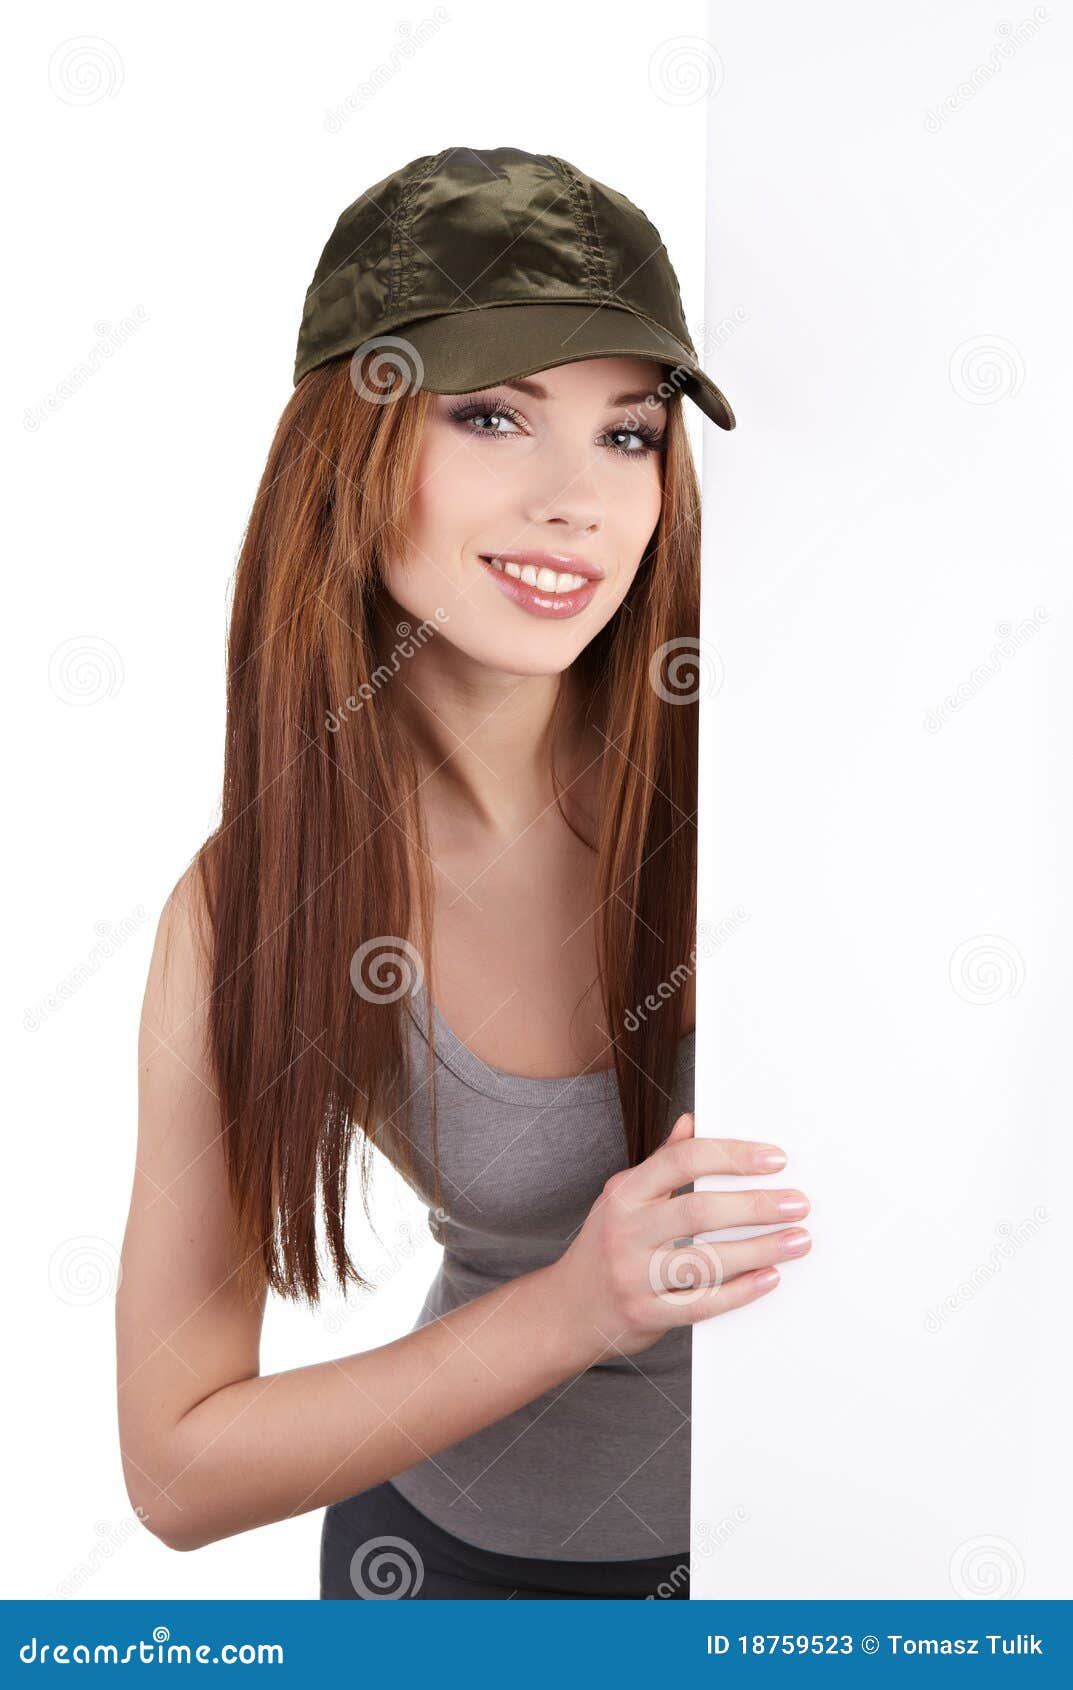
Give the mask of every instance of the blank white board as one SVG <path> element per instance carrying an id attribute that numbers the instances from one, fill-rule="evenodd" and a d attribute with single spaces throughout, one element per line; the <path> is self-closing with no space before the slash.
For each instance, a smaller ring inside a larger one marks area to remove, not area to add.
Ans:
<path id="1" fill-rule="evenodd" d="M 1043 6 L 1002 24 L 983 2 L 863 8 L 846 1 L 713 4 L 702 55 L 708 107 L 706 365 L 738 413 L 733 434 L 705 425 L 699 919 L 721 942 L 701 948 L 698 972 L 697 1134 L 776 1141 L 790 1156 L 784 1174 L 740 1183 L 799 1186 L 811 1199 L 812 1255 L 783 1265 L 781 1286 L 756 1304 L 694 1328 L 692 1597 L 1055 1598 L 1071 1594 L 1068 1516 L 1071 910 L 1069 891 L 1073 667 L 1068 500 L 1071 456 L 1073 224 L 1073 13 Z"/>

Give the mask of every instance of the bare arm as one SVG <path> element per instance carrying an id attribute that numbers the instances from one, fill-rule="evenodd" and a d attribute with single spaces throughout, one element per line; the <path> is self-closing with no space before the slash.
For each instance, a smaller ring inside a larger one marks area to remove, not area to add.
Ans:
<path id="1" fill-rule="evenodd" d="M 128 1494 L 150 1530 L 171 1548 L 189 1549 L 334 1502 L 378 1483 L 498 1420 L 591 1364 L 603 1347 L 561 1304 L 550 1269 L 524 1275 L 393 1342 L 347 1357 L 262 1377 L 258 1359 L 264 1302 L 246 1308 L 236 1291 L 234 1230 L 220 1135 L 221 1121 L 205 1048 L 208 981 L 190 915 L 197 893 L 189 875 L 171 894 L 160 920 L 145 994 L 139 1038 L 139 1112 L 137 1157 L 117 1301 L 117 1360 L 120 1443 Z"/>

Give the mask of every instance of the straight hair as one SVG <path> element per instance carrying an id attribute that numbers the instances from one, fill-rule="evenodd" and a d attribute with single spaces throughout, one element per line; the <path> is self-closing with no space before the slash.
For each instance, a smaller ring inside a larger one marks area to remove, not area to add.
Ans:
<path id="1" fill-rule="evenodd" d="M 330 1269 L 339 1285 L 371 1286 L 346 1250 L 345 1217 L 351 1159 L 356 1147 L 367 1220 L 373 1147 L 389 1147 L 408 1178 L 417 1172 L 408 1111 L 416 1090 L 431 1087 L 434 1200 L 441 1200 L 431 1023 L 435 989 L 428 993 L 429 1071 L 420 1083 L 411 1068 L 404 997 L 429 969 L 433 885 L 421 801 L 422 776 L 377 653 L 390 625 L 381 574 L 384 559 L 405 553 L 409 497 L 430 396 L 419 388 L 382 403 L 359 393 L 345 354 L 309 372 L 291 395 L 275 431 L 236 566 L 228 637 L 224 774 L 219 823 L 194 857 L 207 922 L 199 928 L 210 984 L 207 1035 L 239 1243 L 239 1283 L 252 1300 L 269 1287 L 282 1297 L 318 1303 L 325 1278 L 317 1239 L 322 1221 Z M 697 688 L 683 683 L 683 666 L 699 659 L 700 499 L 678 393 L 667 399 L 661 514 L 629 591 L 615 613 L 574 662 L 586 718 L 604 736 L 595 837 L 588 838 L 564 809 L 553 753 L 567 704 L 561 687 L 549 731 L 550 766 L 560 812 L 596 856 L 595 955 L 624 1129 L 624 1165 L 634 1166 L 663 1142 L 683 1024 L 682 992 L 664 990 L 696 956 Z M 437 631 L 404 626 L 403 656 Z M 662 986 L 660 1013 L 635 1013 Z"/>

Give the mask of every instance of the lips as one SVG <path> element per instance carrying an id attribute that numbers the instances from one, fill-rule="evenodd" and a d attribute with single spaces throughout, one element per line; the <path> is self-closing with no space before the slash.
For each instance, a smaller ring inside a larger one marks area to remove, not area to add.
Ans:
<path id="1" fill-rule="evenodd" d="M 597 566 L 568 554 L 555 554 L 540 552 L 503 552 L 495 554 L 481 554 L 482 565 L 503 593 L 521 608 L 534 615 L 558 619 L 574 616 L 586 607 L 594 596 L 603 573 Z"/>
<path id="2" fill-rule="evenodd" d="M 505 550 L 490 554 L 481 554 L 483 560 L 502 563 L 507 574 L 546 591 L 561 590 L 573 590 L 584 581 L 597 581 L 603 578 L 603 569 L 598 565 L 574 554 L 558 553 L 536 550 Z M 580 577 L 581 581 L 575 580 L 562 581 L 562 577 Z"/>

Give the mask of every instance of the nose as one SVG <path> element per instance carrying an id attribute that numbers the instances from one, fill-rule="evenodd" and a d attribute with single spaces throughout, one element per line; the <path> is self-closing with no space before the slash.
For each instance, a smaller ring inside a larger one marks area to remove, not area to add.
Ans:
<path id="1" fill-rule="evenodd" d="M 526 519 L 533 525 L 557 524 L 580 533 L 600 530 L 603 522 L 603 502 L 594 465 L 584 449 L 578 454 L 560 453 L 539 466 L 533 462 L 533 481 L 524 499 Z"/>

